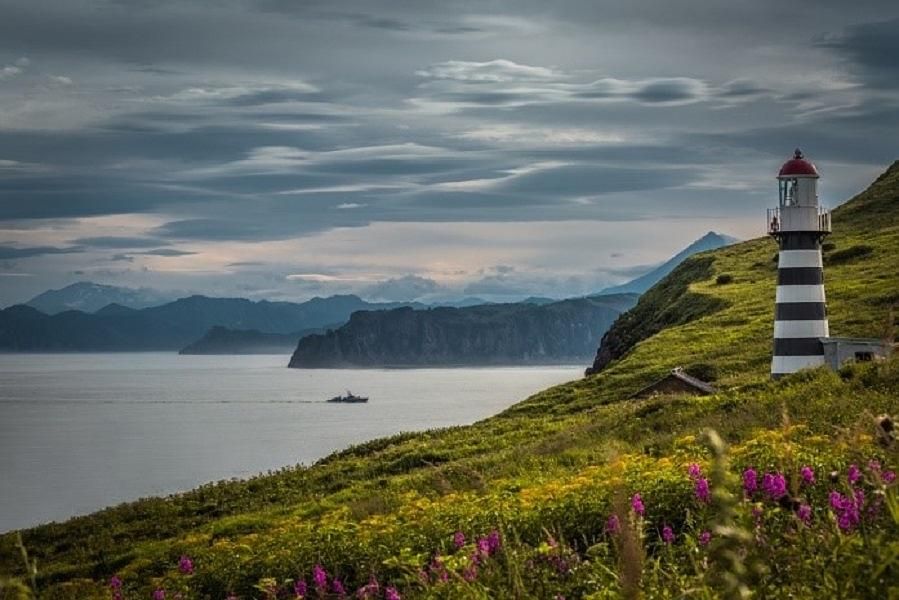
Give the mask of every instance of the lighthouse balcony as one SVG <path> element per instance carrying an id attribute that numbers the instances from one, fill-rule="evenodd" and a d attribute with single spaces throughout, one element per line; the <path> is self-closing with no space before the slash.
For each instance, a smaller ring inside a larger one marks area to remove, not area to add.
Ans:
<path id="1" fill-rule="evenodd" d="M 769 235 L 776 236 L 785 232 L 813 232 L 825 235 L 831 233 L 831 211 L 818 206 L 784 206 L 768 209 L 767 214 L 767 231 Z"/>

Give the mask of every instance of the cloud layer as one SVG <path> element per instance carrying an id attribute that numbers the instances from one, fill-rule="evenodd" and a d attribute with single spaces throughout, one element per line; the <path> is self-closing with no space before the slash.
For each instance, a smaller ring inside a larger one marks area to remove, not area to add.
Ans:
<path id="1" fill-rule="evenodd" d="M 357 292 L 384 299 L 475 293 L 501 297 L 534 294 L 570 295 L 618 282 L 633 270 L 662 260 L 709 229 L 754 236 L 771 196 L 771 174 L 794 146 L 802 145 L 823 171 L 822 198 L 833 205 L 855 191 L 898 154 L 890 132 L 899 128 L 896 47 L 899 12 L 891 2 L 817 2 L 815 9 L 768 0 L 744 5 L 698 0 L 677 4 L 646 0 L 624 4 L 589 0 L 496 2 L 480 6 L 458 0 L 435 3 L 339 0 L 296 3 L 279 0 L 148 2 L 140 0 L 0 0 L 0 264 L 0 306 L 79 278 L 225 294 L 299 299 L 316 293 Z M 569 223 L 597 233 L 577 240 L 555 235 Z M 514 260 L 512 272 L 493 270 Z"/>

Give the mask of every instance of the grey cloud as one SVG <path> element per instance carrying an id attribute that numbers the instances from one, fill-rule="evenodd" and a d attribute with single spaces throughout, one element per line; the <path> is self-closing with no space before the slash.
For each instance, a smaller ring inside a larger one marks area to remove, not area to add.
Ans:
<path id="1" fill-rule="evenodd" d="M 849 26 L 843 33 L 818 37 L 817 46 L 836 50 L 861 67 L 863 80 L 872 86 L 893 89 L 899 86 L 899 63 L 896 59 L 899 53 L 899 16 L 892 19 Z"/>
<path id="2" fill-rule="evenodd" d="M 167 242 L 158 238 L 117 236 L 101 236 L 97 237 L 89 237 L 72 240 L 72 243 L 84 246 L 88 246 L 100 248 L 113 248 L 118 249 L 155 247 L 166 244 Z"/>
<path id="3" fill-rule="evenodd" d="M 6 245 L 0 245 L 0 260 L 12 260 L 42 256 L 48 255 L 69 254 L 84 252 L 84 249 L 80 247 L 57 247 L 47 246 L 17 247 Z"/>
<path id="4" fill-rule="evenodd" d="M 432 279 L 410 274 L 402 277 L 389 279 L 363 289 L 361 293 L 367 298 L 391 301 L 407 301 L 419 299 L 425 296 L 442 291 L 443 287 Z"/>
<path id="5" fill-rule="evenodd" d="M 157 249 L 136 253 L 136 254 L 153 256 L 168 257 L 176 257 L 192 255 L 196 254 L 196 252 L 165 248 Z"/>

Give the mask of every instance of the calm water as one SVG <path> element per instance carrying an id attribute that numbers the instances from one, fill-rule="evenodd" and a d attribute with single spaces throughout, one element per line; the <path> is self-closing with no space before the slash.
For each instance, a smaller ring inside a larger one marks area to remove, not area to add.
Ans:
<path id="1" fill-rule="evenodd" d="M 384 370 L 287 370 L 287 356 L 180 356 L 170 353 L 121 354 L 0 355 L 0 532 L 79 514 L 140 497 L 182 491 L 207 481 L 246 476 L 297 463 L 309 463 L 347 445 L 398 432 L 470 423 L 495 413 L 543 388 L 579 377 L 583 367 Z M 323 400 L 348 389 L 372 398 L 364 405 L 326 404 Z"/>

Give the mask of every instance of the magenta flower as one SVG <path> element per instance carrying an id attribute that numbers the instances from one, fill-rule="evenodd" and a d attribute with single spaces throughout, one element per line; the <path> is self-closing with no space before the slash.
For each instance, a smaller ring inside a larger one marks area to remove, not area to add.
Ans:
<path id="1" fill-rule="evenodd" d="M 855 485 L 861 478 L 861 472 L 856 464 L 851 464 L 847 471 L 847 478 L 850 485 Z"/>
<path id="2" fill-rule="evenodd" d="M 751 497 L 758 489 L 757 472 L 752 468 L 747 468 L 743 473 L 742 477 L 743 481 L 743 487 L 746 495 Z"/>
<path id="3" fill-rule="evenodd" d="M 645 507 L 640 494 L 636 492 L 633 496 L 631 500 L 631 507 L 635 514 L 641 517 L 643 517 L 645 513 Z"/>
<path id="4" fill-rule="evenodd" d="M 779 473 L 767 473 L 763 476 L 762 485 L 763 491 L 773 500 L 777 500 L 787 494 L 787 489 L 785 477 Z"/>
<path id="5" fill-rule="evenodd" d="M 458 531 L 453 534 L 453 544 L 456 549 L 462 548 L 465 544 L 465 537 L 464 532 Z"/>
<path id="6" fill-rule="evenodd" d="M 796 512 L 797 518 L 801 521 L 806 525 L 808 525 L 811 523 L 812 515 L 812 509 L 810 505 L 806 504 L 801 504 Z"/>
<path id="7" fill-rule="evenodd" d="M 815 482 L 815 474 L 812 468 L 808 466 L 801 467 L 800 473 L 802 480 L 805 485 L 813 485 Z"/>
<path id="8" fill-rule="evenodd" d="M 711 500 L 709 483 L 707 479 L 703 477 L 700 477 L 695 480 L 695 495 L 698 500 L 703 503 L 709 503 Z"/>
<path id="9" fill-rule="evenodd" d="M 494 529 L 487 535 L 488 554 L 491 555 L 495 554 L 501 547 L 502 543 L 501 537 L 499 532 Z"/>
<path id="10" fill-rule="evenodd" d="M 304 579 L 300 579 L 294 582 L 294 593 L 296 598 L 300 599 L 305 598 L 308 593 L 308 587 L 306 582 Z"/>
<path id="11" fill-rule="evenodd" d="M 896 479 L 896 473 L 891 470 L 887 470 L 882 472 L 881 479 L 885 484 L 889 484 L 893 483 Z"/>
<path id="12" fill-rule="evenodd" d="M 698 541 L 701 546 L 706 546 L 710 543 L 712 535 L 710 531 L 706 530 L 700 533 L 698 537 Z"/>
<path id="13" fill-rule="evenodd" d="M 194 565 L 191 558 L 186 555 L 182 555 L 179 560 L 178 567 L 181 574 L 188 575 L 192 575 L 194 572 Z"/>
<path id="14" fill-rule="evenodd" d="M 315 587 L 319 590 L 327 590 L 327 573 L 323 567 L 319 564 L 316 564 L 313 569 L 313 580 Z"/>
<path id="15" fill-rule="evenodd" d="M 478 575 L 478 569 L 477 565 L 472 564 L 467 567 L 463 570 L 463 576 L 464 580 L 470 583 L 476 580 Z"/>
<path id="16" fill-rule="evenodd" d="M 489 555 L 489 543 L 486 537 L 480 537 L 477 542 L 477 547 L 478 553 L 485 556 Z"/>
<path id="17" fill-rule="evenodd" d="M 110 580 L 108 584 L 111 590 L 111 594 L 112 600 L 123 600 L 123 595 L 122 590 L 123 584 L 122 580 L 115 574 Z"/>
<path id="18" fill-rule="evenodd" d="M 673 543 L 675 538 L 675 534 L 670 526 L 667 525 L 663 527 L 661 536 L 664 542 L 669 545 Z"/>
<path id="19" fill-rule="evenodd" d="M 690 478 L 694 480 L 702 476 L 701 467 L 696 463 L 691 463 L 688 467 L 688 474 Z"/>
<path id="20" fill-rule="evenodd" d="M 357 590 L 356 595 L 357 599 L 362 600 L 370 600 L 378 597 L 380 589 L 380 587 L 376 579 L 373 574 L 370 578 L 368 583 Z M 429 580 L 426 572 L 422 571 L 420 575 L 424 574 L 423 582 L 428 584 Z"/>
<path id="21" fill-rule="evenodd" d="M 401 600 L 401 596 L 396 588 L 391 586 L 386 588 L 385 593 L 385 600 Z"/>
<path id="22" fill-rule="evenodd" d="M 861 518 L 861 511 L 864 506 L 864 493 L 860 490 L 856 490 L 854 494 L 845 496 L 836 491 L 831 492 L 829 498 L 829 503 L 836 516 L 838 527 L 844 532 L 852 531 L 860 522 Z"/>
<path id="23" fill-rule="evenodd" d="M 158 588 L 153 592 L 152 596 L 152 600 L 165 600 L 165 592 L 162 588 Z"/>
<path id="24" fill-rule="evenodd" d="M 606 532 L 611 535 L 617 535 L 620 531 L 620 521 L 617 515 L 613 514 L 608 517 L 605 528 Z"/>
<path id="25" fill-rule="evenodd" d="M 346 591 L 344 586 L 342 582 L 336 578 L 334 578 L 331 585 L 331 588 L 334 594 L 335 594 L 340 598 L 346 598 Z"/>

